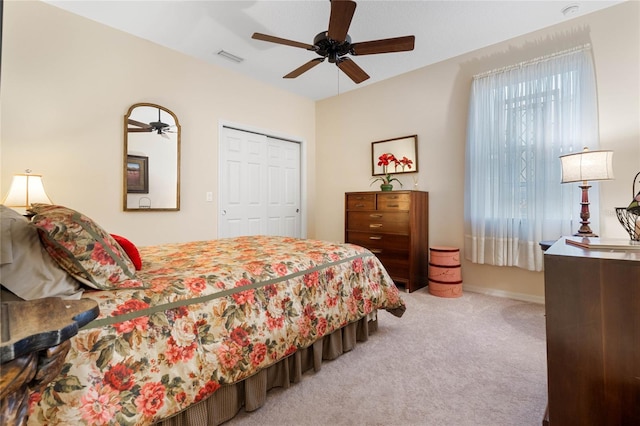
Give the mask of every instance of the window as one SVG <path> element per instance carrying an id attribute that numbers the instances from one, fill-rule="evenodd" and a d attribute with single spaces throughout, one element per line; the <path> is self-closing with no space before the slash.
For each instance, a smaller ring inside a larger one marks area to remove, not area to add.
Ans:
<path id="1" fill-rule="evenodd" d="M 503 266 L 515 266 L 538 271 L 542 270 L 542 253 L 537 243 L 571 234 L 579 210 L 578 187 L 571 185 L 561 185 L 560 155 L 581 151 L 585 145 L 594 150 L 598 144 L 598 134 L 595 80 L 590 49 L 580 48 L 474 78 L 472 86 L 467 133 L 465 190 L 465 256 L 472 262 Z"/>

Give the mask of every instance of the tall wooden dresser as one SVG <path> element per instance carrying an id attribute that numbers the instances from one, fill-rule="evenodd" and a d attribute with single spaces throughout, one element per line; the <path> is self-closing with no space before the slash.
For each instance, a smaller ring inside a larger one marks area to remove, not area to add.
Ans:
<path id="1" fill-rule="evenodd" d="M 567 244 L 563 237 L 545 252 L 544 259 L 548 387 L 548 410 L 541 424 L 555 426 L 573 425 L 596 426 L 640 425 L 640 250 L 621 251 L 584 249 Z"/>
<path id="2" fill-rule="evenodd" d="M 384 191 L 382 192 L 350 192 L 345 194 L 345 242 L 362 246 L 370 250 L 378 257 L 393 280 L 405 286 L 406 291 L 411 292 L 428 285 L 428 193 L 421 191 Z"/>

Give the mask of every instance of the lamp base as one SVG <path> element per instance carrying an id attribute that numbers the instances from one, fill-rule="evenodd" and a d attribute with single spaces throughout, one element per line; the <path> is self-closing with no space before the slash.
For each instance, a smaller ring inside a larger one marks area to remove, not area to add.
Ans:
<path id="1" fill-rule="evenodd" d="M 581 220 L 581 225 L 578 231 L 574 236 L 585 237 L 598 237 L 598 235 L 594 234 L 591 229 L 589 225 L 590 224 L 589 220 L 590 216 L 589 207 L 588 191 L 591 186 L 586 183 L 588 182 L 583 182 L 583 185 L 578 186 L 582 189 L 581 208 L 580 216 Z"/>
<path id="2" fill-rule="evenodd" d="M 580 237 L 599 237 L 597 236 L 599 235 L 595 234 L 589 230 L 589 232 L 580 232 L 580 231 L 574 234 L 573 235 L 573 236 Z"/>

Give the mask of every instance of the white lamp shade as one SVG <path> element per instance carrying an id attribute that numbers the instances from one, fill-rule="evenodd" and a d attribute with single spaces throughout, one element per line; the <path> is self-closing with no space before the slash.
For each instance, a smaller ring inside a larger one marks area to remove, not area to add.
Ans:
<path id="1" fill-rule="evenodd" d="M 594 151 L 589 151 L 586 147 L 583 152 L 559 156 L 562 164 L 562 183 L 566 183 L 582 181 L 609 180 L 614 178 L 612 163 L 613 151 L 604 150 Z"/>
<path id="2" fill-rule="evenodd" d="M 2 202 L 5 206 L 10 207 L 29 208 L 32 203 L 36 203 L 53 204 L 47 195 L 44 188 L 41 175 L 27 174 L 18 174 L 13 176 L 12 182 L 8 193 Z"/>

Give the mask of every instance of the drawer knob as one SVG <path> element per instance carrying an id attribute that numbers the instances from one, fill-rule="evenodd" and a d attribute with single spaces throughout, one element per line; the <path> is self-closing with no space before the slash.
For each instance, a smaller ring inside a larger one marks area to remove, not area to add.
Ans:
<path id="1" fill-rule="evenodd" d="M 370 217 L 373 218 L 381 218 L 384 216 L 381 214 L 370 214 Z"/>
<path id="2" fill-rule="evenodd" d="M 377 224 L 373 223 L 368 226 L 371 228 L 380 228 L 384 225 L 380 224 Z"/>
<path id="3" fill-rule="evenodd" d="M 355 207 L 363 207 L 366 205 L 362 204 L 356 204 Z"/>
<path id="4" fill-rule="evenodd" d="M 372 240 L 382 240 L 382 237 L 380 236 L 370 236 L 369 239 Z"/>
<path id="5" fill-rule="evenodd" d="M 380 254 L 384 251 L 381 249 L 370 249 L 371 252 L 375 254 Z"/>
<path id="6" fill-rule="evenodd" d="M 399 204 L 389 204 L 388 207 L 394 208 L 399 207 Z"/>

